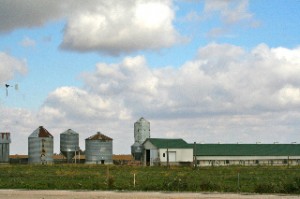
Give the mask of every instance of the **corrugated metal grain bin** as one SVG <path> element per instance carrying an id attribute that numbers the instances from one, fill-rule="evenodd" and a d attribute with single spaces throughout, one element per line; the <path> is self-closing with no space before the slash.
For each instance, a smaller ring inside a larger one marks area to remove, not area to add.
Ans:
<path id="1" fill-rule="evenodd" d="M 53 162 L 53 137 L 43 126 L 39 126 L 28 138 L 28 160 L 29 164 L 52 164 Z"/>
<path id="2" fill-rule="evenodd" d="M 134 160 L 140 161 L 142 160 L 143 150 L 144 149 L 143 145 L 137 142 L 135 142 L 131 147 L 131 151 L 134 158 Z"/>
<path id="3" fill-rule="evenodd" d="M 60 150 L 65 157 L 66 157 L 68 162 L 71 162 L 72 158 L 74 157 L 76 152 L 79 151 L 79 134 L 71 129 L 69 129 L 64 132 L 60 134 Z"/>
<path id="4" fill-rule="evenodd" d="M 150 122 L 146 120 L 142 117 L 139 120 L 134 123 L 134 136 L 135 142 L 137 142 L 141 144 L 148 138 L 150 138 Z"/>
<path id="5" fill-rule="evenodd" d="M 0 135 L 0 163 L 8 163 L 9 161 L 9 146 L 11 142 L 10 133 L 6 132 L 1 132 Z"/>
<path id="6" fill-rule="evenodd" d="M 99 132 L 94 135 L 86 139 L 85 142 L 86 151 L 85 152 L 86 160 L 85 164 L 111 164 L 113 163 L 112 159 L 113 149 L 113 139 Z"/>

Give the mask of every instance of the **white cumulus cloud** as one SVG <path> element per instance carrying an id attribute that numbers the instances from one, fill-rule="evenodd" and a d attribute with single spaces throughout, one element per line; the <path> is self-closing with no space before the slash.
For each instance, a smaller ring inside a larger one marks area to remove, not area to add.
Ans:
<path id="1" fill-rule="evenodd" d="M 8 54 L 3 52 L 0 52 L 0 83 L 4 83 L 14 78 L 15 76 L 15 75 L 19 74 L 23 75 L 27 73 L 27 66 L 25 61 L 11 56 L 11 55 Z"/>
<path id="2" fill-rule="evenodd" d="M 0 32 L 4 33 L 12 31 L 19 28 L 30 28 L 44 25 L 49 22 L 56 20 L 66 20 L 66 24 L 63 33 L 63 40 L 60 46 L 64 49 L 75 51 L 84 52 L 94 51 L 106 54 L 115 55 L 142 50 L 155 50 L 170 47 L 178 43 L 182 42 L 182 38 L 176 30 L 173 23 L 175 16 L 172 0 L 148 0 L 150 1 L 136 0 L 121 1 L 115 0 L 110 1 L 100 0 L 88 0 L 83 3 L 79 0 L 52 1 L 18 0 L 2 0 L 0 10 Z"/>
<path id="3" fill-rule="evenodd" d="M 85 52 L 88 51 L 97 51 L 103 53 L 114 55 L 147 49 L 150 50 L 156 50 L 161 48 L 168 47 L 180 42 L 181 38 L 175 29 L 172 23 L 175 17 L 171 1 L 166 0 L 162 1 L 153 0 L 149 1 L 133 0 L 125 2 L 119 0 L 117 4 L 114 1 L 104 2 L 96 4 L 94 9 L 76 13 L 68 19 L 68 23 L 64 31 L 64 38 L 61 47 L 65 49 Z"/>

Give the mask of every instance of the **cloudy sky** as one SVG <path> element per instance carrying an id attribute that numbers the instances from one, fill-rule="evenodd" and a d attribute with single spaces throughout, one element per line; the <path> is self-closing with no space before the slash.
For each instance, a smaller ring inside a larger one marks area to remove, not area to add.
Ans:
<path id="1" fill-rule="evenodd" d="M 99 131 L 114 139 L 114 154 L 128 154 L 133 143 L 133 123 L 143 116 L 151 122 L 151 137 L 182 138 L 189 142 L 208 143 L 283 143 L 300 142 L 300 0 L 279 1 L 267 0 L 140 0 L 86 0 L 83 5 L 82 0 L 0 0 L 0 132 L 12 132 L 11 154 L 27 154 L 27 138 L 39 126 L 44 126 L 55 138 L 55 152 L 59 153 L 59 134 L 70 128 L 78 132 L 80 136 L 80 147 L 85 150 L 84 139 Z M 18 90 L 10 86 L 6 97 L 5 84 L 18 85 Z"/>

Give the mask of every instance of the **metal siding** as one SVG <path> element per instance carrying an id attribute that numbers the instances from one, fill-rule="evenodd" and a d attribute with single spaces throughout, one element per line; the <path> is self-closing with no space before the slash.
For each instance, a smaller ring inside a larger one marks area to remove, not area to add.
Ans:
<path id="1" fill-rule="evenodd" d="M 0 144 L 3 143 L 11 143 L 10 134 L 11 133 L 5 132 L 1 132 L 0 135 Z"/>
<path id="2" fill-rule="evenodd" d="M 143 145 L 142 145 L 137 142 L 135 142 L 131 147 L 131 152 L 134 157 L 135 160 L 141 160 L 142 158 L 144 148 Z"/>
<path id="3" fill-rule="evenodd" d="M 28 140 L 28 162 L 31 164 L 49 164 L 53 163 L 53 138 L 51 137 L 29 137 Z M 44 152 L 45 151 L 43 154 L 43 148 L 44 148 Z M 44 142 L 44 147 L 42 146 Z"/>
<path id="4" fill-rule="evenodd" d="M 299 156 L 300 154 L 300 144 L 197 144 L 196 147 L 196 152 L 197 156 Z"/>
<path id="5" fill-rule="evenodd" d="M 79 150 L 79 134 L 73 131 L 71 133 L 69 130 L 65 132 L 60 134 L 60 150 L 67 159 L 69 161 L 75 156 L 75 152 Z"/>
<path id="6" fill-rule="evenodd" d="M 143 118 L 141 118 L 136 122 L 134 124 L 134 134 L 135 142 L 137 142 L 141 144 L 148 138 L 150 138 L 150 122 L 149 122 Z"/>
<path id="7" fill-rule="evenodd" d="M 11 134 L 6 132 L 4 133 L 0 133 L 0 163 L 8 163 L 9 161 L 9 146 L 11 142 L 10 135 Z"/>
<path id="8" fill-rule="evenodd" d="M 104 163 L 107 164 L 112 164 L 112 152 L 113 154 L 112 148 L 113 146 L 112 141 L 93 140 L 86 140 L 85 144 L 86 146 L 85 157 L 86 155 L 86 163 L 89 164 L 101 164 L 101 160 L 104 160 Z"/>

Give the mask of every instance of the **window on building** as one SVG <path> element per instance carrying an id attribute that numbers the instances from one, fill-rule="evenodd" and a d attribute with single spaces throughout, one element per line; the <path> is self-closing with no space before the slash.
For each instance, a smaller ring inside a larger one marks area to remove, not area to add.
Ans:
<path id="1" fill-rule="evenodd" d="M 163 157 L 165 157 L 165 153 L 163 153 Z"/>
<path id="2" fill-rule="evenodd" d="M 244 160 L 240 160 L 239 163 L 241 165 L 245 165 L 245 161 Z"/>
<path id="3" fill-rule="evenodd" d="M 286 160 L 285 158 L 283 161 L 283 164 L 287 164 L 288 162 L 287 158 Z"/>
<path id="4" fill-rule="evenodd" d="M 226 160 L 225 163 L 228 164 L 229 164 L 229 160 Z"/>
<path id="5" fill-rule="evenodd" d="M 259 164 L 259 160 L 255 160 L 255 164 Z"/>

